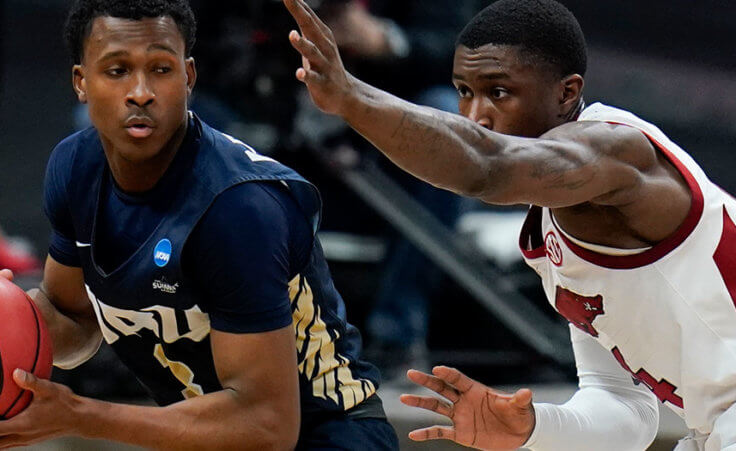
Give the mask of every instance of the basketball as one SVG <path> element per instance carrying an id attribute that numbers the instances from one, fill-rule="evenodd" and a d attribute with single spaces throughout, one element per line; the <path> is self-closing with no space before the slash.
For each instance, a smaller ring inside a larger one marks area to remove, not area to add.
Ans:
<path id="1" fill-rule="evenodd" d="M 52 351 L 50 337 L 40 312 L 32 301 L 21 288 L 4 278 L 0 277 L 0 420 L 9 419 L 24 410 L 32 400 L 32 393 L 21 389 L 16 385 L 12 377 L 13 371 L 18 367 L 41 378 L 49 378 L 52 370 Z"/>

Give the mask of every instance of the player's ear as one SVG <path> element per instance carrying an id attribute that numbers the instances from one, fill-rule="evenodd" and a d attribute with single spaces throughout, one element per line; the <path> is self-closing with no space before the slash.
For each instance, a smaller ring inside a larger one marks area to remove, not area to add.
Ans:
<path id="1" fill-rule="evenodd" d="M 560 110 L 559 113 L 560 117 L 567 117 L 573 109 L 577 107 L 584 87 L 584 78 L 578 74 L 573 74 L 565 77 L 561 80 L 560 89 L 559 106 Z"/>
<path id="2" fill-rule="evenodd" d="M 81 65 L 74 65 L 72 69 L 72 76 L 73 88 L 75 92 L 80 103 L 87 104 L 86 81 L 83 69 Z"/>
<path id="3" fill-rule="evenodd" d="M 191 95 L 193 90 L 196 83 L 197 75 L 195 61 L 193 57 L 190 57 L 185 60 L 187 80 L 188 94 Z"/>

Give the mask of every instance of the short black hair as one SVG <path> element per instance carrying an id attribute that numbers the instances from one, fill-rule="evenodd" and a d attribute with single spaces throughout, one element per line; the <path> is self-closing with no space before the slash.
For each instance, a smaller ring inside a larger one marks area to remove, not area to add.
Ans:
<path id="1" fill-rule="evenodd" d="M 176 24 L 184 39 L 187 58 L 190 54 L 195 42 L 196 28 L 196 21 L 191 8 L 187 0 L 75 0 L 68 14 L 64 33 L 74 64 L 80 64 L 82 59 L 84 42 L 91 32 L 93 22 L 98 17 L 111 17 L 135 20 L 168 16 L 172 18 Z"/>
<path id="2" fill-rule="evenodd" d="M 463 46 L 473 49 L 489 44 L 519 46 L 523 51 L 552 65 L 563 76 L 574 74 L 584 75 L 587 68 L 586 44 L 582 30 L 576 18 L 566 7 L 554 0 L 499 0 L 486 7 L 471 20 L 460 33 L 455 46 Z"/>

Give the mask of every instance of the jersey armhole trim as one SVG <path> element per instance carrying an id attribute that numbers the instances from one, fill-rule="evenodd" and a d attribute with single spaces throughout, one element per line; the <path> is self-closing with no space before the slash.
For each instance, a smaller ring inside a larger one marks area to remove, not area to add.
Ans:
<path id="1" fill-rule="evenodd" d="M 655 147 L 657 151 L 664 155 L 667 159 L 678 171 L 686 182 L 691 192 L 691 207 L 686 217 L 680 226 L 669 236 L 648 250 L 635 255 L 623 256 L 606 255 L 583 248 L 572 241 L 558 229 L 559 234 L 567 246 L 579 257 L 593 264 L 610 269 L 632 269 L 648 265 L 655 262 L 668 254 L 684 242 L 696 227 L 700 220 L 704 209 L 704 200 L 702 191 L 695 178 L 686 166 L 670 151 L 650 134 L 639 128 L 626 124 L 616 122 L 606 121 L 611 124 L 632 127 L 644 134 Z M 556 229 L 558 226 L 553 222 Z"/>
<path id="2" fill-rule="evenodd" d="M 532 205 L 528 212 L 519 236 L 519 247 L 524 257 L 529 260 L 541 258 L 546 256 L 545 246 L 541 237 L 541 230 L 543 210 L 538 206 Z M 534 243 L 534 233 L 538 234 L 540 244 L 532 249 L 528 249 L 528 243 Z"/>

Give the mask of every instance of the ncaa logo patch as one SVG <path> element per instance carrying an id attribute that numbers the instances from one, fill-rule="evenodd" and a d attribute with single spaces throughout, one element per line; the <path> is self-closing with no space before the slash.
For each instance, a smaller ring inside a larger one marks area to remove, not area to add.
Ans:
<path id="1" fill-rule="evenodd" d="M 154 250 L 154 256 L 153 254 L 155 264 L 159 267 L 163 267 L 167 265 L 170 261 L 172 250 L 172 246 L 171 242 L 167 239 L 163 239 L 158 242 Z"/>
<path id="2" fill-rule="evenodd" d="M 556 236 L 551 230 L 545 237 L 545 250 L 546 254 L 552 263 L 557 266 L 562 266 L 563 256 L 562 251 Z"/>

